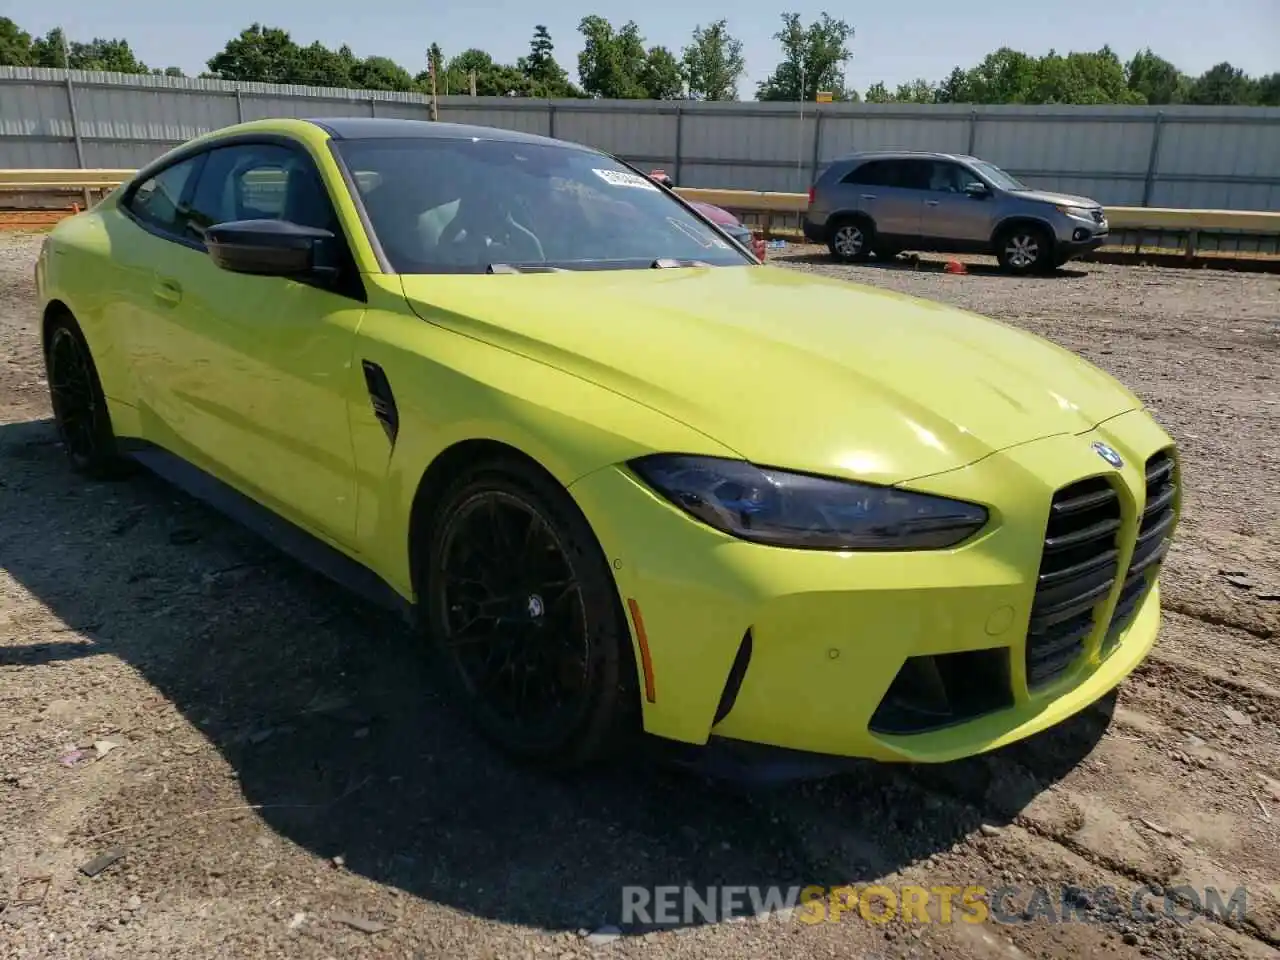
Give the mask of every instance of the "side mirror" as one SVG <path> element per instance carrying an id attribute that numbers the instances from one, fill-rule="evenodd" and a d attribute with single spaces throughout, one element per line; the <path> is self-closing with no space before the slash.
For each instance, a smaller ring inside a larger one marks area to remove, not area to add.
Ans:
<path id="1" fill-rule="evenodd" d="M 965 193 L 974 198 L 981 198 L 986 197 L 989 193 L 989 189 L 984 183 L 975 181 L 967 183 L 964 189 Z"/>
<path id="2" fill-rule="evenodd" d="M 208 254 L 219 267 L 231 272 L 256 275 L 301 278 L 328 271 L 321 267 L 323 246 L 335 239 L 335 235 L 329 231 L 280 220 L 263 219 L 226 222 L 207 228 L 204 238 Z"/>

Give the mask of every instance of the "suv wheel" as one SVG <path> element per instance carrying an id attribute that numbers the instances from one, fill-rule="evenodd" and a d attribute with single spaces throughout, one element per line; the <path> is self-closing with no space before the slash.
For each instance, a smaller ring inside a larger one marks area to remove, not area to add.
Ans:
<path id="1" fill-rule="evenodd" d="M 837 222 L 832 230 L 828 244 L 831 254 L 840 261 L 849 263 L 865 261 L 871 254 L 874 237 L 874 228 L 869 221 L 858 219 L 845 219 Z"/>
<path id="2" fill-rule="evenodd" d="M 1010 273 L 1021 275 L 1044 271 L 1054 262 L 1051 238 L 1044 229 L 1033 225 L 1018 225 L 1001 232 L 996 244 L 996 255 L 1002 269 Z"/>

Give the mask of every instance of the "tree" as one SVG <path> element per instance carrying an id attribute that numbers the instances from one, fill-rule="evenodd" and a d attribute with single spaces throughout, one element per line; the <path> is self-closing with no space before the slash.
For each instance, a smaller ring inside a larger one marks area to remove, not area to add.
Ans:
<path id="1" fill-rule="evenodd" d="M 1258 92 L 1253 82 L 1245 74 L 1243 70 L 1236 68 L 1228 62 L 1221 62 L 1190 83 L 1188 99 L 1189 103 L 1208 105 L 1243 105 L 1255 103 L 1255 98 Z"/>
<path id="2" fill-rule="evenodd" d="M 357 62 L 351 67 L 350 74 L 351 85 L 358 89 L 393 91 L 409 91 L 413 86 L 413 78 L 403 67 L 388 58 L 379 56 L 371 56 Z"/>
<path id="3" fill-rule="evenodd" d="M 1256 86 L 1256 101 L 1259 105 L 1268 106 L 1280 106 L 1280 72 L 1276 72 L 1267 76 L 1258 78 L 1255 82 Z"/>
<path id="4" fill-rule="evenodd" d="M 151 72 L 155 75 L 176 78 L 181 78 L 186 76 L 182 69 L 176 66 L 168 66 L 162 70 L 159 68 L 153 68 Z"/>
<path id="5" fill-rule="evenodd" d="M 226 80 L 253 81 L 275 83 L 291 83 L 297 75 L 299 50 L 287 31 L 254 23 L 226 44 L 223 50 L 209 60 L 207 66 L 214 77 Z"/>
<path id="6" fill-rule="evenodd" d="M 818 20 L 806 27 L 802 25 L 799 13 L 782 14 L 783 28 L 773 36 L 782 45 L 784 58 L 767 78 L 758 85 L 757 99 L 763 101 L 814 100 L 818 90 L 831 91 L 835 100 L 857 99 L 856 92 L 845 90 L 844 66 L 852 55 L 848 45 L 854 34 L 853 28 L 845 21 L 836 19 L 824 11 Z"/>
<path id="7" fill-rule="evenodd" d="M 654 46 L 648 50 L 639 80 L 647 99 L 660 100 L 684 99 L 684 78 L 680 63 L 668 48 L 661 46 Z"/>
<path id="8" fill-rule="evenodd" d="M 32 54 L 32 39 L 30 34 L 20 29 L 14 21 L 6 17 L 0 17 L 0 65 L 19 66 L 31 66 Z"/>
<path id="9" fill-rule="evenodd" d="M 968 78 L 967 73 L 957 65 L 945 79 L 935 88 L 935 102 L 942 103 L 960 103 L 971 102 Z"/>
<path id="10" fill-rule="evenodd" d="M 518 60 L 517 68 L 527 80 L 531 96 L 546 98 L 580 97 L 580 93 L 569 80 L 567 73 L 553 57 L 554 44 L 546 26 L 537 24 L 531 43 L 529 55 Z"/>
<path id="11" fill-rule="evenodd" d="M 737 83 L 746 70 L 742 43 L 728 32 L 726 20 L 721 19 L 704 28 L 700 25 L 694 28 L 691 44 L 683 49 L 681 64 L 690 95 L 696 98 L 709 101 L 728 101 L 737 99 Z"/>
<path id="12" fill-rule="evenodd" d="M 617 32 L 608 21 L 596 14 L 582 18 L 578 28 L 584 39 L 584 47 L 578 58 L 579 74 L 583 89 L 588 95 L 609 99 L 645 99 L 647 92 L 641 81 L 647 58 L 639 28 L 634 21 L 629 21 Z"/>
<path id="13" fill-rule="evenodd" d="M 937 88 L 934 84 L 922 78 L 918 78 L 907 83 L 899 84 L 893 97 L 895 102 L 931 104 L 936 102 Z"/>
<path id="14" fill-rule="evenodd" d="M 1036 60 L 1026 54 L 1003 46 L 987 56 L 966 74 L 966 85 L 971 102 L 982 103 L 1028 103 L 1031 90 L 1037 79 Z"/>
<path id="15" fill-rule="evenodd" d="M 1161 105 L 1185 102 L 1188 82 L 1184 74 L 1170 62 L 1156 55 L 1149 47 L 1134 55 L 1125 68 L 1127 86 L 1131 91 L 1142 96 L 1147 104 Z"/>
<path id="16" fill-rule="evenodd" d="M 893 101 L 893 96 L 888 90 L 886 86 L 883 82 L 878 81 L 867 89 L 864 99 L 868 103 L 887 103 Z"/>
<path id="17" fill-rule="evenodd" d="M 357 60 L 353 52 L 345 45 L 335 52 L 321 44 L 317 42 L 297 50 L 289 72 L 290 82 L 319 87 L 353 87 L 352 72 Z"/>

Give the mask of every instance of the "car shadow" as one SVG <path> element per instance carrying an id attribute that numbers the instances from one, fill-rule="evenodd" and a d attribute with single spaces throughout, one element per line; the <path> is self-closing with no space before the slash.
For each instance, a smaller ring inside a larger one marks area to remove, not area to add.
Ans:
<path id="1" fill-rule="evenodd" d="M 946 273 L 947 260 L 926 259 L 910 254 L 901 255 L 891 260 L 870 259 L 865 262 L 846 264 L 836 260 L 827 253 L 804 253 L 792 255 L 781 253 L 775 255 L 775 259 L 795 263 L 895 271 L 906 271 L 928 273 Z M 1060 279 L 1077 279 L 1087 277 L 1089 273 L 1076 267 L 1059 267 L 1049 273 L 1018 277 L 1006 273 L 995 263 L 976 263 L 967 260 L 963 261 L 966 273 L 973 275 L 997 277 L 1008 280 L 1023 279 L 1053 280 Z"/>
<path id="2" fill-rule="evenodd" d="M 867 881 L 944 852 L 984 824 L 1005 824 L 1088 754 L 1109 725 L 1113 703 L 1107 700 L 1043 735 L 984 757 L 929 768 L 865 763 L 830 779 L 749 789 L 672 769 L 638 754 L 578 779 L 558 779 L 513 765 L 484 746 L 437 696 L 414 636 L 397 621 L 355 600 L 146 472 L 111 484 L 86 482 L 71 475 L 49 421 L 0 425 L 0 566 L 71 629 L 0 649 L 0 669 L 23 670 L 104 653 L 128 663 L 184 715 L 233 770 L 244 798 L 271 831 L 322 857 L 343 856 L 347 871 L 480 917 L 557 931 L 620 923 L 629 934 L 645 929 L 622 916 L 622 887 L 839 885 Z M 679 918 L 679 925 L 706 922 L 696 914 Z"/>

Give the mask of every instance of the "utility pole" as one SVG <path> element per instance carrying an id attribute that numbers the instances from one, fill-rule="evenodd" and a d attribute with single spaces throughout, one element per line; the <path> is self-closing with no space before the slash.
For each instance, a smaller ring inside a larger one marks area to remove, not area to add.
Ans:
<path id="1" fill-rule="evenodd" d="M 436 66 L 436 61 L 429 49 L 429 69 L 431 84 L 430 116 L 432 121 L 438 121 L 437 71 Z"/>
<path id="2" fill-rule="evenodd" d="M 474 98 L 477 94 L 477 75 L 475 70 L 471 70 L 469 74 L 470 95 Z"/>

